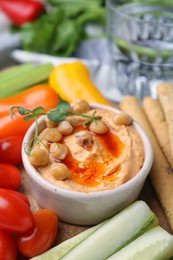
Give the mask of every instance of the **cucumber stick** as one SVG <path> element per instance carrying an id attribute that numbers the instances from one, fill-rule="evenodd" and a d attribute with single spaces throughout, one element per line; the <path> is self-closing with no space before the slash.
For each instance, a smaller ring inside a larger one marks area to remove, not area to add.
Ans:
<path id="1" fill-rule="evenodd" d="M 166 260 L 170 259 L 171 256 L 173 256 L 173 236 L 169 234 L 169 233 L 159 226 L 152 228 L 123 248 L 107 259 L 108 260 Z"/>
<path id="2" fill-rule="evenodd" d="M 0 99 L 15 95 L 28 87 L 32 87 L 31 86 L 42 82 L 48 79 L 48 77 L 53 68 L 53 65 L 48 63 L 47 64 L 43 64 L 38 66 L 34 66 L 24 73 L 24 72 L 17 76 L 11 77 L 8 79 L 0 83 Z"/>
<path id="3" fill-rule="evenodd" d="M 83 240 L 97 229 L 102 226 L 105 222 L 103 222 L 86 230 L 71 238 L 52 248 L 41 255 L 35 257 L 30 260 L 57 260 L 59 259 L 69 251 L 75 246 L 81 242 Z"/>
<path id="4" fill-rule="evenodd" d="M 103 260 L 117 251 L 126 245 L 137 237 L 143 233 L 150 227 L 153 225 L 158 225 L 158 221 L 155 215 L 150 209 L 145 202 L 141 201 L 137 201 L 110 219 L 103 225 L 98 229 L 77 245 L 71 249 L 68 253 L 61 258 L 63 260 L 79 260 L 77 259 L 86 260 Z"/>

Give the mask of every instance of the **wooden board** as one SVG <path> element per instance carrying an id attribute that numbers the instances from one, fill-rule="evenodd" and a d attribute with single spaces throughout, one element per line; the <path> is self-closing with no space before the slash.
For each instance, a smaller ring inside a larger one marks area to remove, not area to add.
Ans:
<path id="1" fill-rule="evenodd" d="M 171 230 L 164 213 L 162 209 L 159 201 L 157 198 L 152 186 L 149 178 L 148 178 L 145 183 L 140 195 L 138 199 L 144 200 L 155 214 L 156 214 L 159 220 L 160 226 L 161 226 L 170 233 L 172 234 Z M 60 221 L 59 223 L 58 230 L 54 245 L 53 246 L 57 245 L 63 241 L 74 236 L 75 235 L 87 229 L 88 227 L 83 226 L 79 226 L 73 225 Z M 31 204 L 31 208 L 33 212 L 37 212 L 40 208 L 32 194 L 32 192 L 30 188 L 28 178 L 22 165 L 20 168 L 22 175 L 22 181 L 21 185 L 20 190 L 23 193 L 28 197 Z M 18 260 L 25 260 L 25 258 L 19 255 Z"/>

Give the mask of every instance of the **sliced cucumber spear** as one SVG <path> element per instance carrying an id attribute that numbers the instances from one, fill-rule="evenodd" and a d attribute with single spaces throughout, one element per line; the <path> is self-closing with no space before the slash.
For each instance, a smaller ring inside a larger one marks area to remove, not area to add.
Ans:
<path id="1" fill-rule="evenodd" d="M 159 226 L 158 226 L 149 230 L 126 246 L 107 259 L 108 260 L 166 260 L 170 259 L 171 256 L 173 256 L 173 236 L 169 234 L 169 233 Z"/>
<path id="2" fill-rule="evenodd" d="M 158 225 L 158 219 L 150 209 L 145 202 L 141 201 L 137 201 L 110 219 L 81 233 L 73 238 L 69 239 L 44 253 L 39 256 L 32 258 L 32 260 L 51 260 L 68 259 L 72 260 L 83 259 L 81 260 L 90 259 L 99 260 L 104 259 L 117 251 L 121 248 L 129 243 L 150 228 L 154 226 Z"/>
<path id="3" fill-rule="evenodd" d="M 59 259 L 66 260 L 75 260 L 79 259 L 84 260 L 105 260 L 109 256 L 116 252 L 123 247 L 129 243 L 137 237 L 143 233 L 149 228 L 154 225 L 158 225 L 158 221 L 154 213 L 150 209 L 145 202 L 141 201 L 137 201 L 113 217 L 109 220 L 103 225 L 71 250 L 64 256 Z"/>
<path id="4" fill-rule="evenodd" d="M 39 256 L 37 256 L 31 259 L 32 260 L 57 260 L 61 258 L 63 256 L 69 251 L 83 240 L 97 229 L 103 225 L 106 221 L 105 221 L 84 231 L 73 237 L 67 240 L 56 246 Z"/>

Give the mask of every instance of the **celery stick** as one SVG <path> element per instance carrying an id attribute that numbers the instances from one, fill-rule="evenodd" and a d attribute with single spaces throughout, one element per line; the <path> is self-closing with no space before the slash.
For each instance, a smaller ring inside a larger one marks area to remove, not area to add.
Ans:
<path id="1" fill-rule="evenodd" d="M 107 259 L 112 260 L 116 259 L 117 260 L 167 260 L 171 257 L 173 256 L 173 236 L 169 234 L 169 233 L 159 226 L 158 226 L 149 230 L 126 246 Z"/>
<path id="2" fill-rule="evenodd" d="M 66 260 L 75 260 L 79 259 L 86 260 L 103 260 L 117 251 L 143 233 L 149 228 L 154 225 L 158 225 L 158 220 L 154 221 L 152 220 L 157 219 L 153 212 L 150 209 L 145 202 L 141 201 L 137 201 L 119 213 L 109 220 L 103 225 L 98 229 L 77 245 L 73 248 L 65 255 L 59 259 Z"/>
<path id="3" fill-rule="evenodd" d="M 11 78 L 0 84 L 0 99 L 7 97 L 12 96 L 14 92 L 18 91 L 20 92 L 21 90 L 31 86 L 39 83 L 46 80 L 48 77 L 53 68 L 53 65 L 48 63 L 49 64 L 45 64 L 31 68 L 27 73 L 23 73 L 19 76 L 17 77 Z"/>
<path id="4" fill-rule="evenodd" d="M 18 77 L 21 73 L 26 73 L 29 69 L 33 68 L 33 65 L 30 63 L 26 63 L 28 64 L 23 64 L 14 66 L 1 71 L 0 72 L 0 85 L 1 87 L 1 83 L 4 82 L 4 81 L 14 77 Z"/>
<path id="5" fill-rule="evenodd" d="M 86 230 L 71 238 L 54 247 L 42 254 L 31 259 L 32 260 L 57 260 L 59 259 L 69 251 L 75 246 L 78 244 L 88 236 L 105 223 L 106 222 L 103 222 L 99 224 Z"/>

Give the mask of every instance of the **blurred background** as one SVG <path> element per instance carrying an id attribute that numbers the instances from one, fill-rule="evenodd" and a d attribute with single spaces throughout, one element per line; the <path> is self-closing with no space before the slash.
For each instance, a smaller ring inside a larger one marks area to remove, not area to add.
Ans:
<path id="1" fill-rule="evenodd" d="M 106 33 L 106 4 L 104 0 L 49 0 L 45 1 L 23 0 L 0 0 L 0 68 L 20 63 L 32 62 L 37 64 L 51 61 L 55 65 L 60 62 L 70 58 L 80 58 L 86 62 L 90 70 L 92 77 L 96 84 L 104 93 L 108 92 L 104 90 L 108 84 L 109 72 L 110 56 L 108 48 L 108 43 Z M 111 95 L 110 90 L 108 95 Z M 102 67 L 103 64 L 107 66 Z"/>
<path id="2" fill-rule="evenodd" d="M 20 0 L 6 1 L 0 0 L 0 52 L 13 48 L 20 48 L 24 50 L 35 52 L 44 53 L 51 55 L 62 57 L 75 56 L 90 59 L 109 60 L 109 54 L 102 51 L 103 49 L 107 51 L 106 33 L 105 29 L 106 23 L 106 12 L 105 1 L 101 0 L 52 0 L 42 1 Z M 40 2 L 40 5 L 35 5 L 36 3 Z"/>
<path id="3" fill-rule="evenodd" d="M 167 0 L 163 1 L 159 0 L 63 0 L 0 0 L 0 69 L 13 63 L 24 62 L 33 62 L 37 63 L 47 61 L 48 57 L 57 57 L 59 60 L 69 58 L 78 58 L 87 61 L 92 74 L 96 83 L 107 97 L 111 100 L 113 90 L 113 95 L 118 101 L 123 96 L 129 94 L 135 95 L 140 99 L 147 94 L 156 97 L 155 86 L 159 81 L 173 81 L 172 71 L 173 67 L 173 0 Z M 103 90 L 103 85 L 110 87 Z M 101 76 L 104 75 L 104 82 Z M 40 56 L 37 54 L 50 56 Z M 33 53 L 38 55 L 33 56 Z"/>

